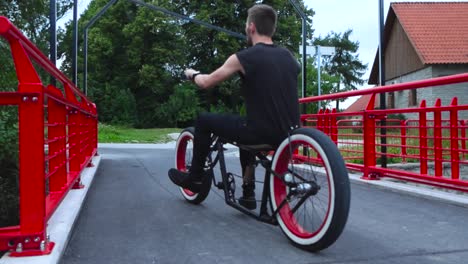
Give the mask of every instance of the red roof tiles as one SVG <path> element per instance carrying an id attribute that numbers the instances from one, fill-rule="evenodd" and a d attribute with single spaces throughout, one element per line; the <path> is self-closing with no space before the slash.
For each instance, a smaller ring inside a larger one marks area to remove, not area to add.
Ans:
<path id="1" fill-rule="evenodd" d="M 402 2 L 398 3 L 392 3 L 391 6 L 419 56 L 424 64 L 437 64 L 468 63 L 468 2 Z"/>
<path id="2" fill-rule="evenodd" d="M 364 95 L 362 96 L 352 104 L 345 110 L 344 109 L 343 113 L 351 113 L 358 112 L 366 110 L 367 107 L 372 96 L 371 94 L 367 95 Z M 380 104 L 379 98 L 381 97 L 377 93 L 374 104 L 374 108 L 379 108 Z"/>

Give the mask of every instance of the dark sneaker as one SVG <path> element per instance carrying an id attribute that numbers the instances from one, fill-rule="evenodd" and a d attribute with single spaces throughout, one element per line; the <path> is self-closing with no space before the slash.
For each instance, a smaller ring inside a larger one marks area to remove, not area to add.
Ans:
<path id="1" fill-rule="evenodd" d="M 257 205 L 254 189 L 255 189 L 255 185 L 242 185 L 243 189 L 243 194 L 239 199 L 239 204 L 244 207 L 250 210 L 252 210 L 256 209 Z"/>
<path id="2" fill-rule="evenodd" d="M 173 168 L 168 171 L 168 173 L 169 177 L 173 183 L 185 189 L 187 189 L 195 193 L 199 193 L 201 189 L 203 182 L 201 178 L 186 172 L 182 172 L 174 168 Z"/>

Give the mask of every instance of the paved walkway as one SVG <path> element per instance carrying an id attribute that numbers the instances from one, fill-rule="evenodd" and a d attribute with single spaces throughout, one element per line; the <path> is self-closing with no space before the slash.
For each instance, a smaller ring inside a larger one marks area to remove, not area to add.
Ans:
<path id="1" fill-rule="evenodd" d="M 178 190 L 167 178 L 167 170 L 173 166 L 173 149 L 128 149 L 125 145 L 114 149 L 101 146 L 100 153 L 103 158 L 61 263 L 65 264 L 86 263 L 276 263 L 350 263 L 379 264 L 400 263 L 405 264 L 430 263 L 463 264 L 468 258 L 468 233 L 467 228 L 468 208 L 405 194 L 354 182 L 352 186 L 352 197 L 350 215 L 345 231 L 336 243 L 324 251 L 315 254 L 306 252 L 293 247 L 281 232 L 279 228 L 258 222 L 225 205 L 222 194 L 214 189 L 202 206 L 193 206 L 184 201 Z M 227 159 L 229 171 L 240 172 L 237 158 L 232 155 Z"/>

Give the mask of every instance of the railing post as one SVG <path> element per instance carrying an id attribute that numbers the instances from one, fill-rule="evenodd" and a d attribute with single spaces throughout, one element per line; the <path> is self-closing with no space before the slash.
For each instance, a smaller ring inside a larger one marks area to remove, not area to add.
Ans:
<path id="1" fill-rule="evenodd" d="M 363 117 L 364 118 L 363 123 L 363 131 L 364 139 L 363 137 L 364 149 L 364 172 L 363 179 L 372 180 L 377 178 L 370 174 L 370 167 L 376 167 L 376 151 L 375 146 L 376 136 L 375 131 L 376 127 L 375 122 L 375 115 L 370 113 L 374 108 L 375 94 L 373 94 L 365 111 Z"/>
<path id="2" fill-rule="evenodd" d="M 331 129 L 331 125 L 330 110 L 328 108 L 325 110 L 324 117 L 324 133 L 330 137 L 331 135 L 330 133 Z"/>
<path id="3" fill-rule="evenodd" d="M 442 127 L 441 110 L 439 110 L 441 106 L 441 100 L 439 97 L 436 101 L 435 106 L 436 110 L 434 110 L 434 144 L 435 160 L 434 158 L 435 164 L 435 176 L 440 178 L 443 174 L 443 167 L 442 160 L 443 162 L 442 142 Z"/>
<path id="4" fill-rule="evenodd" d="M 93 166 L 92 161 L 94 145 L 94 133 L 92 124 L 93 122 L 93 118 L 89 115 L 87 115 L 85 116 L 86 120 L 85 124 L 86 132 L 86 159 L 91 159 L 88 164 L 89 165 L 86 166 L 91 167 Z"/>
<path id="5" fill-rule="evenodd" d="M 364 124 L 363 128 L 364 140 L 364 172 L 363 179 L 371 179 L 370 171 L 369 167 L 374 167 L 376 164 L 376 157 L 375 142 L 376 138 L 375 131 L 375 120 L 373 116 L 366 112 L 364 115 Z"/>
<path id="6" fill-rule="evenodd" d="M 402 158 L 402 162 L 406 162 L 407 153 L 406 142 L 406 121 L 402 121 L 404 120 L 400 121 L 401 140 L 401 148 Z"/>
<path id="7" fill-rule="evenodd" d="M 44 108 L 43 87 L 40 79 L 36 72 L 23 47 L 18 40 L 10 40 L 11 50 L 17 73 L 19 83 L 18 92 L 25 92 L 38 93 L 34 96 L 26 96 L 22 98 L 22 102 L 19 106 L 19 171 L 20 231 L 22 235 L 31 236 L 29 243 L 25 243 L 28 238 L 23 236 L 24 242 L 19 239 L 15 240 L 15 247 L 23 249 L 13 253 L 13 255 L 21 255 L 31 251 L 38 251 L 44 254 L 49 253 L 53 246 L 53 243 L 49 243 L 46 236 L 45 177 L 44 152 Z M 41 248 L 41 244 L 45 245 Z"/>
<path id="8" fill-rule="evenodd" d="M 338 127 L 337 118 L 336 116 L 337 110 L 335 109 L 332 110 L 331 125 L 331 138 L 333 142 L 337 145 L 338 145 Z"/>
<path id="9" fill-rule="evenodd" d="M 426 101 L 422 99 L 420 106 L 421 110 L 422 108 L 424 110 L 419 113 L 419 139 L 420 161 L 420 173 L 424 175 L 428 175 L 428 149 L 427 128 L 427 119 L 426 114 L 427 112 L 425 108 L 426 108 Z"/>
<path id="10" fill-rule="evenodd" d="M 450 135 L 451 141 L 450 139 L 451 145 L 450 143 L 451 153 L 451 165 L 452 179 L 457 180 L 459 179 L 459 148 L 458 144 L 459 140 L 458 128 L 459 130 L 458 123 L 458 111 L 456 108 L 458 104 L 457 96 L 452 99 L 450 113 Z"/>
<path id="11" fill-rule="evenodd" d="M 69 142 L 70 146 L 69 147 L 70 173 L 72 177 L 76 179 L 73 189 L 78 189 L 82 188 L 80 176 L 81 168 L 82 157 L 81 148 L 81 143 L 80 114 L 79 110 L 73 108 L 69 110 L 68 125 L 69 131 L 68 129 Z"/>
<path id="12" fill-rule="evenodd" d="M 86 158 L 87 153 L 86 152 L 86 118 L 85 114 L 81 111 L 78 111 L 79 121 L 79 126 L 78 124 L 79 130 L 79 144 L 80 148 L 79 157 L 80 171 L 82 171 Z"/>
<path id="13" fill-rule="evenodd" d="M 93 117 L 93 129 L 94 135 L 93 133 L 94 138 L 94 142 L 93 147 L 95 151 L 96 155 L 98 155 L 97 148 L 98 150 L 98 120 L 96 116 L 94 119 Z M 90 106 L 92 106 L 93 110 L 92 112 L 97 115 L 97 109 L 95 104 L 94 103 Z"/>
<path id="14" fill-rule="evenodd" d="M 83 149 L 83 154 L 84 162 L 88 162 L 86 166 L 88 167 L 92 167 L 93 166 L 92 161 L 94 147 L 94 136 L 92 122 L 93 124 L 93 119 L 90 114 L 87 114 L 83 113 L 82 117 L 83 119 L 82 124 L 82 137 L 83 141 L 82 145 L 84 146 Z M 82 98 L 82 102 L 83 108 L 87 110 L 88 112 L 92 112 L 92 110 L 89 104 L 85 100 L 85 98 Z"/>
<path id="15" fill-rule="evenodd" d="M 460 122 L 461 130 L 460 128 L 461 138 L 461 145 L 463 153 L 462 156 L 463 159 L 466 159 L 467 155 L 468 155 L 466 147 L 466 129 L 467 129 L 465 120 L 461 120 Z"/>
<path id="16" fill-rule="evenodd" d="M 57 170 L 55 174 L 49 179 L 49 186 L 50 192 L 60 192 L 67 183 L 66 153 L 66 111 L 65 106 L 49 98 L 48 103 L 48 138 L 49 142 L 48 146 L 49 168 L 49 173 Z M 55 94 L 61 94 L 60 90 L 52 86 L 48 86 L 48 90 L 55 90 Z"/>
<path id="17" fill-rule="evenodd" d="M 323 128 L 324 124 L 324 120 L 323 122 L 324 116 L 323 117 L 324 112 L 323 109 L 320 109 L 318 113 L 317 120 L 317 129 L 323 132 L 324 130 L 324 126 Z"/>
<path id="18" fill-rule="evenodd" d="M 77 149 L 79 142 L 77 139 L 79 133 L 77 130 L 78 118 L 77 120 L 78 114 L 77 116 L 78 112 L 77 110 L 73 108 L 69 108 L 68 113 L 68 131 L 69 153 L 69 163 L 70 173 L 73 172 L 79 172 L 79 162 L 77 159 L 77 153 L 80 151 Z"/>

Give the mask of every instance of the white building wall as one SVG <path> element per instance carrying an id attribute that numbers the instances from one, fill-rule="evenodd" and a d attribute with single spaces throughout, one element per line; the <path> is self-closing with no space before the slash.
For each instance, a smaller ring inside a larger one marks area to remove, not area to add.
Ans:
<path id="1" fill-rule="evenodd" d="M 415 81 L 419 80 L 423 80 L 432 78 L 433 74 L 433 69 L 431 65 L 427 67 L 422 69 L 399 77 L 391 80 L 387 81 L 387 85 L 399 83 L 403 83 Z M 410 90 L 394 92 L 395 108 L 399 109 L 404 108 L 410 108 L 416 106 L 409 106 L 409 98 Z M 417 89 L 417 99 L 418 101 L 417 106 L 418 108 L 422 99 L 426 99 L 426 105 L 433 105 L 433 99 L 432 88 L 426 88 L 424 89 Z M 418 119 L 418 114 L 406 114 L 406 119 Z"/>
<path id="2" fill-rule="evenodd" d="M 422 100 L 426 100 L 426 106 L 430 107 L 434 106 L 437 99 L 441 99 L 442 106 L 446 106 L 450 105 L 454 97 L 458 97 L 458 104 L 468 104 L 468 82 L 459 84 L 440 86 L 428 88 L 423 88 L 417 89 L 417 106 L 418 108 Z M 465 65 L 433 65 L 409 74 L 387 81 L 387 84 L 391 84 L 409 82 L 418 80 L 422 80 L 439 77 L 462 73 L 468 73 L 468 65 L 464 64 Z M 409 106 L 408 103 L 410 90 L 408 90 L 394 93 L 395 103 L 395 108 L 410 108 L 416 106 Z M 468 111 L 461 111 L 459 114 L 459 119 L 464 119 L 468 120 Z M 407 119 L 418 119 L 418 113 L 412 114 L 405 114 Z M 442 119 L 449 119 L 449 113 L 447 112 L 442 112 Z M 427 114 L 429 119 L 433 118 L 433 114 Z"/>

